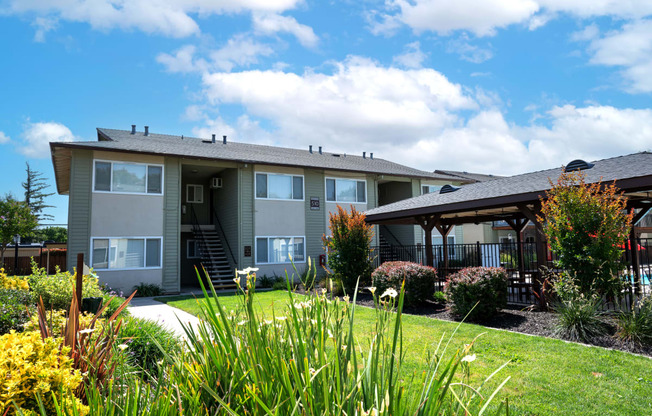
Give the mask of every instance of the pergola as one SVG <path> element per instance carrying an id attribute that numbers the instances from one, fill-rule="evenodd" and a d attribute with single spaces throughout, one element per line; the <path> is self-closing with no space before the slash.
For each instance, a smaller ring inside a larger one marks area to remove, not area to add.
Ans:
<path id="1" fill-rule="evenodd" d="M 445 186 L 439 193 L 428 194 L 379 207 L 366 212 L 366 221 L 371 224 L 393 224 L 420 225 L 425 232 L 426 262 L 433 267 L 432 232 L 436 228 L 443 237 L 444 268 L 448 270 L 448 244 L 446 238 L 454 225 L 498 221 L 505 221 L 516 232 L 517 238 L 519 273 L 524 276 L 523 246 L 521 242 L 521 233 L 528 223 L 532 222 L 536 228 L 536 243 L 538 259 L 546 259 L 547 247 L 540 218 L 541 200 L 546 197 L 546 193 L 564 170 L 568 171 L 581 170 L 587 183 L 614 183 L 628 197 L 627 208 L 635 211 L 634 225 L 652 208 L 652 152 L 643 152 L 634 154 L 601 160 L 589 163 L 576 159 L 564 167 L 496 179 L 458 187 Z M 631 255 L 636 282 L 640 282 L 640 269 L 637 255 Z M 633 227 L 630 236 L 630 247 L 636 247 L 636 227 Z"/>

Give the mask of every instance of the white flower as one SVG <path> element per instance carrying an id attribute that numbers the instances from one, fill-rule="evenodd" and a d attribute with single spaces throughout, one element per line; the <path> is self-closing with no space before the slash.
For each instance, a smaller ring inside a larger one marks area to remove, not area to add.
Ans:
<path id="1" fill-rule="evenodd" d="M 321 294 L 324 295 L 327 293 L 327 289 L 326 288 L 322 288 L 321 290 Z"/>
<path id="2" fill-rule="evenodd" d="M 247 322 L 247 320 L 243 320 L 239 322 L 238 321 L 237 326 L 242 326 L 246 324 Z"/>
<path id="3" fill-rule="evenodd" d="M 346 294 L 343 298 L 344 302 L 349 303 L 350 299 L 351 298 L 347 295 Z"/>
<path id="4" fill-rule="evenodd" d="M 367 289 L 371 292 L 372 296 L 375 295 L 376 287 L 367 287 Z"/>
<path id="5" fill-rule="evenodd" d="M 285 316 L 277 316 L 275 319 L 279 321 L 284 321 L 288 318 Z"/>
<path id="6" fill-rule="evenodd" d="M 95 331 L 95 329 L 93 328 L 87 328 L 89 329 L 84 329 L 79 331 L 79 334 L 89 334 Z"/>
<path id="7" fill-rule="evenodd" d="M 474 354 L 470 355 L 467 355 L 461 359 L 461 362 L 468 362 L 468 363 L 472 362 L 476 359 L 476 355 Z"/>
<path id="8" fill-rule="evenodd" d="M 387 296 L 391 297 L 392 298 L 396 298 L 396 297 L 398 294 L 396 290 L 392 288 L 390 288 L 386 290 L 385 291 L 380 297 L 383 298 Z"/>
<path id="9" fill-rule="evenodd" d="M 125 344 L 121 344 L 117 346 L 119 347 L 118 348 L 122 351 L 123 351 L 129 347 Z"/>

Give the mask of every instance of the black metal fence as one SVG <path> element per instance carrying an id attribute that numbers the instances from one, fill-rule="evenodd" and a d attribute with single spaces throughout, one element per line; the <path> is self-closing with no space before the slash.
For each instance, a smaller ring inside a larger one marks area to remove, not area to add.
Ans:
<path id="1" fill-rule="evenodd" d="M 557 272 L 562 271 L 556 267 L 554 254 L 547 249 L 545 258 L 539 259 L 536 242 L 522 242 L 522 266 L 519 257 L 517 242 L 498 243 L 448 244 L 448 262 L 445 261 L 443 245 L 433 245 L 433 265 L 437 269 L 438 279 L 435 290 L 442 290 L 448 275 L 467 267 L 504 267 L 508 274 L 509 282 L 508 302 L 514 304 L 532 304 L 538 301 L 534 293 L 538 290 L 542 277 L 542 270 Z M 637 245 L 632 251 L 629 243 L 623 248 L 623 268 L 620 276 L 626 284 L 620 305 L 605 303 L 609 309 L 628 307 L 641 296 L 651 293 L 652 267 L 652 239 L 637 239 Z M 386 261 L 405 261 L 426 264 L 426 246 L 419 244 L 406 246 L 386 245 L 373 247 L 371 255 L 375 268 Z M 633 255 L 638 257 L 638 276 L 632 264 Z"/>

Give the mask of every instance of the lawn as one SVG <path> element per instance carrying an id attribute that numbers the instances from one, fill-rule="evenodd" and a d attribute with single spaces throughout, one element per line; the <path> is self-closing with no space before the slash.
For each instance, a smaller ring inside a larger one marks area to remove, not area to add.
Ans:
<path id="1" fill-rule="evenodd" d="M 614 351 L 551 339 L 503 331 L 470 324 L 461 324 L 451 344 L 457 347 L 469 342 L 482 333 L 473 349 L 478 359 L 472 364 L 472 371 L 476 379 L 484 378 L 507 361 L 512 360 L 499 374 L 497 383 L 509 375 L 512 378 L 500 394 L 509 398 L 510 414 L 521 415 L 645 415 L 652 414 L 652 360 L 620 351 Z M 404 344 L 407 349 L 405 368 L 409 373 L 416 372 L 423 366 L 425 356 L 424 352 L 440 339 L 442 334 L 451 335 L 458 324 L 419 316 L 405 315 L 403 328 Z M 255 294 L 260 312 L 270 317 L 273 309 L 277 315 L 284 313 L 288 299 L 287 293 L 282 290 Z M 356 310 L 356 334 L 363 344 L 373 329 L 374 310 L 361 307 Z M 198 300 L 192 297 L 166 297 L 157 299 L 196 315 L 199 311 Z M 238 296 L 233 295 L 219 295 L 219 301 L 227 310 L 239 308 Z"/>

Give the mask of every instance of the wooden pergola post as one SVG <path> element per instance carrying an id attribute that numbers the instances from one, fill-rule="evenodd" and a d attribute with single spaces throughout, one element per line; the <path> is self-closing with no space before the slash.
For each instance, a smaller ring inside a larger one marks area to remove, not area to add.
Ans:
<path id="1" fill-rule="evenodd" d="M 512 229 L 516 232 L 517 240 L 517 251 L 518 263 L 519 279 L 520 283 L 525 283 L 525 266 L 523 250 L 522 237 L 522 233 L 529 221 L 527 218 L 515 218 L 513 219 L 506 219 L 506 221 Z"/>
<path id="2" fill-rule="evenodd" d="M 533 273 L 532 280 L 533 289 L 534 293 L 540 293 L 542 281 L 541 277 L 542 275 L 542 266 L 547 265 L 547 241 L 542 224 L 537 218 L 537 214 L 540 213 L 541 208 L 540 204 L 535 204 L 534 209 L 530 209 L 527 205 L 523 204 L 516 205 L 520 212 L 530 221 L 535 225 L 536 232 L 535 235 L 535 241 L 537 257 L 537 263 L 539 267 L 538 273 Z M 539 297 L 540 302 L 545 302 L 542 296 Z"/>
<path id="3" fill-rule="evenodd" d="M 444 267 L 444 273 L 448 274 L 449 270 L 448 243 L 447 238 L 453 226 L 451 225 L 446 225 L 442 224 L 438 218 L 435 222 L 435 226 L 442 236 L 443 247 Z"/>
<path id="4" fill-rule="evenodd" d="M 435 222 L 439 219 L 436 215 L 431 217 L 418 217 L 417 220 L 418 224 L 421 226 L 425 233 L 425 240 L 426 260 L 427 266 L 434 267 L 432 244 L 432 231 L 435 226 Z"/>

